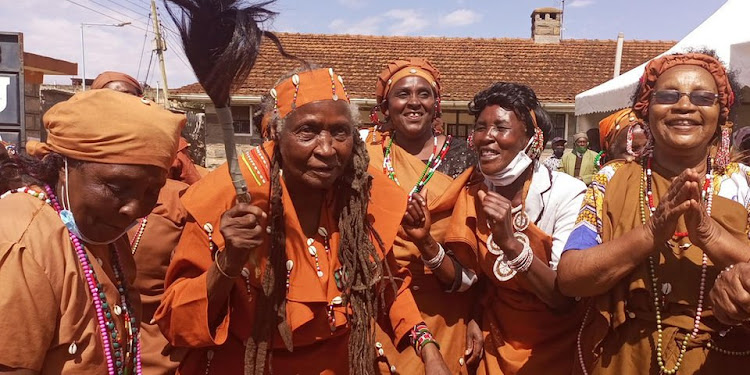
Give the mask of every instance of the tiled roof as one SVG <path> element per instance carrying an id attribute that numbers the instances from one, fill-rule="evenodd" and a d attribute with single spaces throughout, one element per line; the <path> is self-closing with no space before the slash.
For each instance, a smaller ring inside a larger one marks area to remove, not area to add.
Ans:
<path id="1" fill-rule="evenodd" d="M 564 40 L 557 44 L 536 44 L 531 39 L 509 38 L 480 39 L 476 38 L 416 37 L 398 37 L 278 33 L 283 45 L 287 51 L 312 63 L 333 67 L 343 78 L 350 96 L 354 98 L 374 98 L 374 89 L 377 75 L 388 62 L 396 58 L 425 57 L 441 70 L 444 100 L 470 100 L 474 94 L 495 81 L 509 81 L 527 84 L 533 88 L 542 102 L 573 103 L 575 95 L 612 78 L 616 40 Z M 261 53 L 253 70 L 244 84 L 234 94 L 247 95 L 260 95 L 266 93 L 280 76 L 298 66 L 298 62 L 282 58 L 270 41 L 264 40 Z M 676 43 L 672 41 L 624 41 L 621 73 L 625 72 L 669 49 Z M 198 82 L 175 90 L 172 93 L 199 93 L 203 91 Z"/>

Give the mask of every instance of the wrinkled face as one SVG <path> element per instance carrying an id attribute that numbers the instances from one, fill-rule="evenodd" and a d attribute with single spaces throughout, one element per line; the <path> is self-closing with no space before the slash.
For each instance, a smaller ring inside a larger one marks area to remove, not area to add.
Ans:
<path id="1" fill-rule="evenodd" d="M 332 187 L 337 178 L 342 175 L 346 167 L 351 161 L 354 143 L 353 138 L 354 125 L 352 121 L 349 103 L 343 100 L 322 100 L 303 105 L 289 114 L 281 131 L 276 135 L 283 160 L 283 176 L 288 186 L 299 184 L 310 189 L 326 190 Z"/>
<path id="2" fill-rule="evenodd" d="M 421 77 L 417 76 L 408 76 L 398 80 L 392 87 L 387 98 L 387 108 L 384 114 L 389 117 L 394 130 L 401 136 L 409 138 L 418 138 L 422 136 L 426 133 L 432 133 L 432 122 L 435 115 L 435 106 L 436 98 L 432 87 L 428 81 Z"/>
<path id="3" fill-rule="evenodd" d="M 73 212 L 76 223 L 83 235 L 93 241 L 106 242 L 119 237 L 136 220 L 149 214 L 155 207 L 160 190 L 166 181 L 166 171 L 155 166 L 112 164 L 89 162 L 70 162 L 68 182 L 70 205 L 69 209 Z M 60 183 L 65 184 L 64 169 L 60 174 Z M 63 201 L 65 196 L 59 196 L 58 200 Z"/>
<path id="4" fill-rule="evenodd" d="M 139 89 L 128 82 L 122 81 L 111 81 L 103 87 L 124 93 L 136 96 L 140 96 L 141 94 Z"/>
<path id="5" fill-rule="evenodd" d="M 692 103 L 687 95 L 682 95 L 676 104 L 657 104 L 652 97 L 649 105 L 648 120 L 654 140 L 654 151 L 661 149 L 669 153 L 685 153 L 696 152 L 705 153 L 710 142 L 717 132 L 720 109 L 720 105 L 717 100 L 711 106 L 699 106 Z M 667 70 L 657 79 L 654 90 L 674 90 L 685 93 L 702 90 L 717 93 L 717 87 L 713 76 L 706 70 L 700 67 L 689 65 L 679 65 Z"/>
<path id="6" fill-rule="evenodd" d="M 584 138 L 580 138 L 575 141 L 576 146 L 577 146 L 580 148 L 587 148 L 589 144 L 589 143 L 588 139 Z"/>
<path id="7" fill-rule="evenodd" d="M 506 168 L 519 152 L 523 151 L 530 139 L 526 132 L 526 126 L 512 110 L 505 109 L 498 105 L 492 105 L 484 108 L 475 122 L 473 143 L 479 158 L 479 162 L 483 173 L 491 175 L 499 172 Z"/>

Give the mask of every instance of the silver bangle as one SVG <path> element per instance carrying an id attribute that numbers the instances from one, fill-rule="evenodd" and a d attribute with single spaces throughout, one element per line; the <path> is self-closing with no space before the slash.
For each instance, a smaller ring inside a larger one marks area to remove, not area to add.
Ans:
<path id="1" fill-rule="evenodd" d="M 442 264 L 446 255 L 445 249 L 443 247 L 440 243 L 438 243 L 439 251 L 437 255 L 431 259 L 428 260 L 421 256 L 423 262 L 429 269 L 434 271 L 439 268 Z"/>

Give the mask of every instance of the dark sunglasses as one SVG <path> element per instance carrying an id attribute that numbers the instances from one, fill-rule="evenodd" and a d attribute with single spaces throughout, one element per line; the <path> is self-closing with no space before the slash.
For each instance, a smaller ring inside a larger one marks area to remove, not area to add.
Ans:
<path id="1" fill-rule="evenodd" d="M 689 93 L 684 92 L 680 92 L 676 90 L 660 90 L 654 92 L 652 95 L 653 101 L 657 104 L 675 104 L 680 100 L 682 96 L 688 96 L 691 103 L 697 106 L 711 106 L 715 103 L 719 96 L 718 94 L 710 91 L 702 90 L 693 91 Z"/>

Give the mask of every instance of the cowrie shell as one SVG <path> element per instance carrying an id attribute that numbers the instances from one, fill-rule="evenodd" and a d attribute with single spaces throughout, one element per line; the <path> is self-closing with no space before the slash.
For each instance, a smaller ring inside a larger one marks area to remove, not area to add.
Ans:
<path id="1" fill-rule="evenodd" d="M 310 246 L 314 243 L 314 240 L 312 238 L 308 238 L 307 241 L 307 245 Z"/>
<path id="2" fill-rule="evenodd" d="M 119 316 L 120 314 L 121 316 L 122 311 L 121 307 L 118 305 L 114 305 L 113 309 L 115 314 Z"/>
<path id="3" fill-rule="evenodd" d="M 76 354 L 77 350 L 77 346 L 75 342 L 71 343 L 68 349 L 68 353 L 71 355 L 72 355 Z"/>
<path id="4" fill-rule="evenodd" d="M 277 98 L 277 92 L 275 88 L 272 88 L 269 92 L 271 96 L 275 99 Z"/>
<path id="5" fill-rule="evenodd" d="M 316 256 L 317 254 L 317 249 L 313 246 L 308 246 L 308 250 L 311 256 Z"/>
<path id="6" fill-rule="evenodd" d="M 295 86 L 299 85 L 300 81 L 300 77 L 296 74 L 295 73 L 292 77 L 292 81 Z"/>
<path id="7" fill-rule="evenodd" d="M 292 270 L 294 266 L 294 262 L 291 260 L 287 260 L 286 263 L 286 267 L 287 271 L 291 271 Z"/>
<path id="8" fill-rule="evenodd" d="M 331 302 L 332 305 L 339 305 L 343 303 L 343 300 L 341 296 L 337 296 L 333 298 Z"/>
<path id="9" fill-rule="evenodd" d="M 204 224 L 203 229 L 208 233 L 212 233 L 214 229 L 212 224 L 207 222 L 207 223 Z"/>

